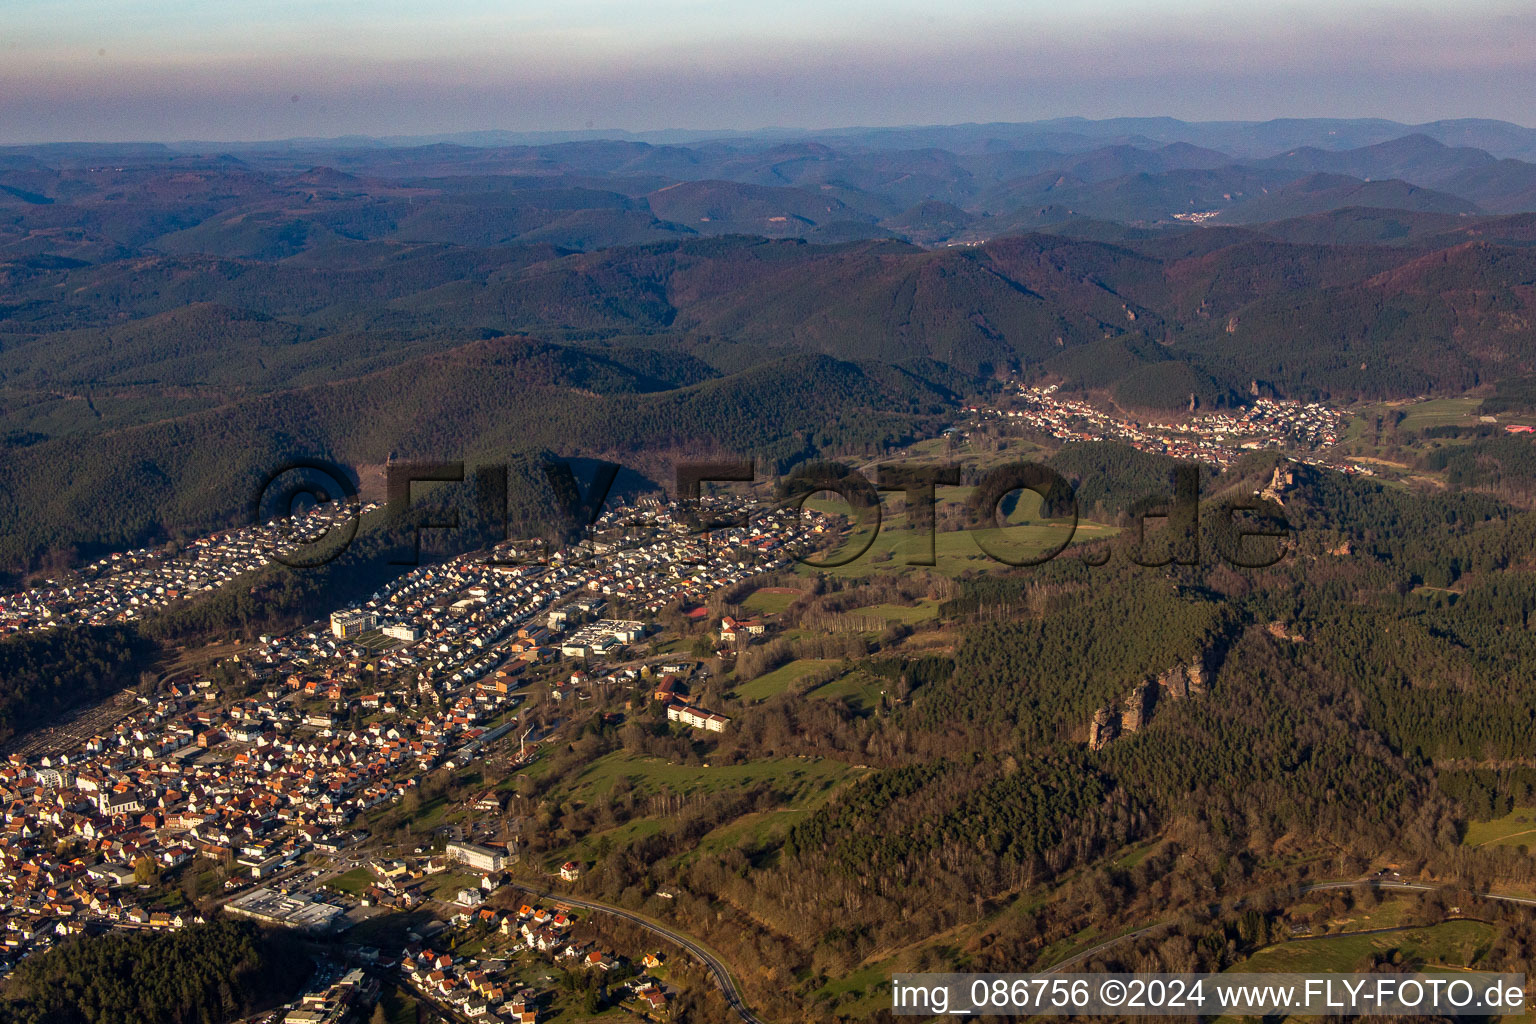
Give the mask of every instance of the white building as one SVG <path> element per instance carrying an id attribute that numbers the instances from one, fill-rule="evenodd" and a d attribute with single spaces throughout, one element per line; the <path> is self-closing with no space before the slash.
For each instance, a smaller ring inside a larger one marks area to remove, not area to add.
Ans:
<path id="1" fill-rule="evenodd" d="M 460 862 L 483 871 L 500 871 L 508 861 L 505 851 L 468 842 L 456 841 L 447 844 L 445 854 L 448 859 Z"/>
<path id="2" fill-rule="evenodd" d="M 683 723 L 693 728 L 715 732 L 722 732 L 729 720 L 726 716 L 682 703 L 672 703 L 666 709 L 667 718 L 671 721 Z"/>
<path id="3" fill-rule="evenodd" d="M 347 640 L 375 627 L 377 620 L 376 614 L 370 611 L 354 611 L 335 611 L 330 615 L 331 631 L 336 638 Z"/>

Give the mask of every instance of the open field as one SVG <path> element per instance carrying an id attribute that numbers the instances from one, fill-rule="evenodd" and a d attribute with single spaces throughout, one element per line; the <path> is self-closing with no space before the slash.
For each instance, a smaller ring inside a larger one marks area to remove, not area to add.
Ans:
<path id="1" fill-rule="evenodd" d="M 1308 938 L 1319 938 L 1331 933 L 1352 933 L 1380 929 L 1406 927 L 1408 917 L 1416 902 L 1416 898 L 1399 895 L 1387 895 L 1373 907 L 1366 907 L 1358 903 L 1346 914 L 1315 925 Z M 1337 893 L 1317 893 L 1290 908 L 1291 919 L 1301 921 L 1323 909 Z"/>
<path id="2" fill-rule="evenodd" d="M 853 1012 L 866 1017 L 881 1008 L 889 1009 L 890 1004 L 889 988 L 891 972 L 887 964 L 877 963 L 828 981 L 816 994 L 817 999 L 829 999 L 838 1005 L 843 1012 Z M 857 999 L 844 1002 L 850 993 L 857 995 Z"/>
<path id="3" fill-rule="evenodd" d="M 1345 429 L 1343 437 L 1347 441 L 1371 441 L 1375 420 L 1379 417 L 1389 421 L 1392 416 L 1401 414 L 1403 418 L 1398 424 L 1399 431 L 1418 431 L 1429 427 L 1476 424 L 1482 399 L 1473 397 L 1449 397 L 1415 401 L 1409 400 L 1375 403 L 1358 406 L 1352 410 L 1354 416 Z"/>
<path id="4" fill-rule="evenodd" d="M 570 783 L 569 798 L 576 802 L 602 800 L 620 778 L 628 779 L 639 795 L 653 795 L 665 789 L 682 796 L 732 789 L 766 781 L 773 785 L 786 805 L 765 811 L 753 812 L 721 824 L 668 859 L 675 864 L 684 864 L 706 851 L 716 853 L 744 844 L 755 847 L 781 834 L 809 811 L 821 806 L 837 792 L 867 772 L 831 760 L 791 758 L 757 761 L 742 765 L 712 767 L 679 765 L 617 752 L 598 759 Z M 543 858 L 552 866 L 566 859 L 593 861 L 604 847 L 621 847 L 667 828 L 670 819 L 660 814 L 634 818 L 613 828 L 588 834 Z"/>
<path id="5" fill-rule="evenodd" d="M 845 699 L 855 707 L 868 708 L 877 703 L 889 682 L 855 670 L 811 691 L 806 696 L 815 699 Z"/>
<path id="6" fill-rule="evenodd" d="M 752 593 L 742 604 L 751 613 L 761 615 L 780 614 L 804 593 L 785 588 L 760 588 Z"/>
<path id="7" fill-rule="evenodd" d="M 1018 491 L 1013 501 L 1003 500 L 1003 527 L 939 530 L 933 535 L 933 571 L 953 576 L 970 569 L 998 568 L 1003 565 L 983 552 L 977 541 L 1011 560 L 1029 560 L 1061 544 L 1068 535 L 1068 521 L 1041 517 L 1041 497 L 1031 491 Z M 799 572 L 808 575 L 824 572 L 853 579 L 877 572 L 903 572 L 910 568 L 909 562 L 928 558 L 928 536 L 910 529 L 902 497 L 889 493 L 882 496 L 879 529 L 871 540 L 871 523 L 856 528 L 851 536 L 833 551 L 811 560 L 824 566 L 799 565 Z M 961 487 L 938 487 L 935 492 L 937 521 L 954 521 L 960 517 L 972 489 Z M 1073 544 L 1114 536 L 1118 528 L 1082 519 L 1070 535 Z M 851 516 L 849 506 L 838 498 L 812 497 L 805 506 L 829 514 Z M 867 544 L 867 549 L 844 565 L 826 566 L 827 562 L 843 562 Z"/>
<path id="8" fill-rule="evenodd" d="M 384 1008 L 387 1024 L 418 1024 L 418 1000 L 403 987 L 389 986 L 382 995 L 381 1004 Z"/>
<path id="9" fill-rule="evenodd" d="M 1493 845 L 1517 846 L 1527 844 L 1536 846 L 1536 807 L 1517 807 L 1509 814 L 1494 820 L 1469 822 L 1462 844 L 1475 847 Z"/>
<path id="10" fill-rule="evenodd" d="M 1439 398 L 1397 407 L 1406 414 L 1399 426 L 1401 430 L 1421 430 L 1427 427 L 1471 424 L 1476 422 L 1481 402 L 1480 398 L 1459 397 L 1455 398 Z"/>
<path id="11" fill-rule="evenodd" d="M 853 782 L 863 772 L 853 772 L 839 782 L 805 793 L 794 800 L 794 806 L 777 808 L 773 810 L 749 813 L 719 826 L 703 836 L 693 848 L 684 851 L 673 858 L 678 864 L 687 863 L 702 853 L 719 854 L 733 846 L 759 846 L 781 836 L 804 815 L 821 807 L 843 788 Z"/>
<path id="12" fill-rule="evenodd" d="M 1230 970 L 1253 973 L 1295 972 L 1352 972 L 1363 959 L 1373 954 L 1399 950 L 1405 959 L 1429 966 L 1462 967 L 1469 965 L 1493 940 L 1494 928 L 1482 922 L 1469 920 L 1453 920 L 1426 927 L 1394 929 L 1369 933 L 1351 933 L 1293 940 L 1261 949 L 1247 960 L 1234 965 Z"/>
<path id="13" fill-rule="evenodd" d="M 460 891 L 467 888 L 476 890 L 479 886 L 479 875 L 458 871 L 447 871 L 437 875 L 429 875 L 423 883 L 423 891 L 433 898 L 444 901 L 452 901 Z"/>
<path id="14" fill-rule="evenodd" d="M 801 679 L 813 672 L 837 663 L 827 659 L 797 659 L 736 687 L 735 694 L 740 699 L 749 701 L 762 699 L 785 692 Z"/>
<path id="15" fill-rule="evenodd" d="M 951 464 L 985 470 L 1001 465 L 1022 460 L 1042 461 L 1049 453 L 1048 449 L 1030 441 L 1018 438 L 1006 438 L 994 448 L 991 442 L 978 443 L 968 438 L 937 437 L 915 442 L 897 454 L 896 458 L 909 462 Z"/>
<path id="16" fill-rule="evenodd" d="M 923 599 L 912 605 L 904 605 L 885 603 L 854 609 L 847 613 L 851 617 L 874 617 L 888 623 L 914 624 L 938 618 L 941 602 L 933 599 Z"/>
<path id="17" fill-rule="evenodd" d="M 634 841 L 659 832 L 663 826 L 662 818 L 635 818 L 611 829 L 589 833 L 577 841 L 547 855 L 542 858 L 552 868 L 567 860 L 574 860 L 585 863 L 595 860 L 601 847 L 606 845 L 610 848 L 621 848 Z"/>
<path id="18" fill-rule="evenodd" d="M 746 786 L 761 781 L 770 782 L 794 800 L 820 791 L 834 784 L 856 770 L 832 760 L 805 758 L 763 759 L 746 764 L 709 767 L 698 765 L 681 765 L 619 751 L 599 758 L 569 782 L 571 797 L 590 800 L 605 796 L 619 778 L 627 778 L 639 795 L 651 795 L 666 789 L 680 795 L 714 792 L 726 788 Z"/>
<path id="19" fill-rule="evenodd" d="M 983 530 L 942 531 L 933 536 L 933 571 L 954 577 L 968 570 L 1002 569 L 1005 565 L 982 552 L 977 539 L 999 554 L 1017 562 L 1035 558 L 1059 546 L 1068 535 L 1065 523 L 1031 521 Z M 904 515 L 885 516 L 879 531 L 862 554 L 848 560 L 866 541 L 867 532 L 862 532 L 829 554 L 810 560 L 821 564 L 800 564 L 796 570 L 806 576 L 823 572 L 845 578 L 860 578 L 882 572 L 902 573 L 912 568 L 908 561 L 927 558 L 927 538 L 906 529 Z M 1073 544 L 1106 538 L 1118 532 L 1117 528 L 1085 520 L 1078 523 L 1070 538 Z"/>
<path id="20" fill-rule="evenodd" d="M 1433 450 L 1471 443 L 1469 438 L 1444 438 L 1408 443 L 1410 435 L 1435 427 L 1475 427 L 1479 425 L 1480 398 L 1459 397 L 1367 404 L 1355 408 L 1342 433 L 1342 443 L 1350 452 L 1352 461 L 1370 466 L 1380 482 L 1388 484 L 1400 483 L 1445 485 L 1440 475 L 1426 472 L 1416 466 L 1418 458 Z M 1394 429 L 1390 424 L 1394 416 L 1403 416 Z"/>
<path id="21" fill-rule="evenodd" d="M 685 862 L 700 853 L 718 854 L 737 845 L 757 845 L 784 831 L 807 811 L 823 802 L 833 790 L 829 789 L 805 806 L 750 813 L 718 827 L 703 836 L 693 850 L 687 851 L 678 858 L 680 862 Z"/>

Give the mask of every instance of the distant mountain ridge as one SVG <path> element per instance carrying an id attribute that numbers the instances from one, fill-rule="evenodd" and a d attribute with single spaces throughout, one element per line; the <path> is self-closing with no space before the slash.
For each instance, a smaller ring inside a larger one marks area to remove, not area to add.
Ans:
<path id="1" fill-rule="evenodd" d="M 1163 228 L 1189 222 L 1258 223 L 1358 207 L 1455 214 L 1536 212 L 1536 164 L 1507 155 L 1536 149 L 1521 142 L 1527 130 L 1500 122 L 1441 122 L 1413 127 L 1373 121 L 1302 121 L 1189 124 L 1168 119 L 1068 120 L 1018 125 L 869 130 L 865 133 L 712 137 L 685 145 L 624 137 L 573 138 L 536 145 L 376 144 L 310 148 L 279 145 L 194 153 L 163 145 L 26 147 L 0 151 L 0 208 L 12 220 L 0 246 L 93 260 L 120 247 L 267 259 L 362 241 L 491 245 L 545 243 L 584 251 L 692 235 L 749 234 L 823 241 L 895 237 L 926 245 L 964 243 L 1086 220 Z M 938 218 L 910 214 L 936 202 L 956 212 Z M 1468 140 L 1499 143 L 1498 153 L 1466 144 Z M 1258 147 L 1301 141 L 1283 150 Z M 996 129 L 983 146 L 977 133 Z"/>
<path id="2" fill-rule="evenodd" d="M 1413 124 L 1377 118 L 1284 118 L 1265 121 L 1186 121 L 1169 117 L 1124 117 L 1097 119 L 1062 117 L 1035 121 L 806 129 L 767 127 L 755 129 L 676 129 L 637 131 L 619 129 L 541 130 L 481 130 L 422 135 L 303 137 L 266 141 L 101 144 L 126 153 L 154 145 L 173 152 L 244 151 L 290 151 L 413 147 L 440 144 L 480 148 L 540 146 L 574 142 L 616 140 L 662 146 L 696 146 L 714 144 L 770 146 L 801 139 L 873 149 L 939 148 L 981 152 L 991 147 L 1085 150 L 1112 144 L 1144 146 L 1180 143 L 1209 148 L 1242 157 L 1264 157 L 1295 148 L 1349 149 L 1373 145 L 1418 133 L 1450 146 L 1476 147 L 1500 157 L 1536 158 L 1536 130 L 1496 119 L 1460 118 Z M 46 148 L 56 154 L 74 152 L 93 143 L 58 143 Z M 46 147 L 0 147 L 0 154 L 11 148 L 41 149 Z"/>

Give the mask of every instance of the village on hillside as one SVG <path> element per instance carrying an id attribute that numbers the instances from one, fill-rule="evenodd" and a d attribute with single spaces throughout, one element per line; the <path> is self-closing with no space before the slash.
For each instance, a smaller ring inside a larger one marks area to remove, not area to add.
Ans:
<path id="1" fill-rule="evenodd" d="M 1058 385 L 1039 386 L 1014 384 L 1004 390 L 1009 401 L 988 405 L 971 405 L 964 408 L 974 427 L 990 421 L 1001 421 L 1066 442 L 1117 440 L 1145 452 L 1224 467 L 1248 451 L 1281 451 L 1302 462 L 1349 473 L 1374 475 L 1369 467 L 1334 456 L 1328 450 L 1342 438 L 1346 413 L 1322 403 L 1258 398 L 1241 410 L 1205 412 L 1159 422 L 1138 422 L 1102 410 L 1088 400 L 1061 396 Z"/>

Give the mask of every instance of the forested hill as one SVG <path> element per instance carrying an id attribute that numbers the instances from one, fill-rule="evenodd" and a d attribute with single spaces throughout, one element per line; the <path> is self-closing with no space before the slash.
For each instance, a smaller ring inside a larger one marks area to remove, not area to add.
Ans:
<path id="1" fill-rule="evenodd" d="M 597 139 L 542 146 L 333 147 L 217 155 L 159 147 L 58 147 L 0 152 L 0 570 L 11 573 L 230 523 L 264 473 L 288 458 L 328 457 L 366 473 L 390 454 L 445 459 L 545 450 L 586 457 L 623 456 L 654 477 L 670 454 L 706 452 L 756 458 L 777 469 L 820 454 L 874 454 L 931 430 L 960 397 L 1009 373 L 1102 393 L 1135 410 L 1231 407 L 1257 394 L 1347 402 L 1463 392 L 1536 371 L 1536 178 L 1508 131 L 1476 126 L 1490 150 L 1447 144 L 1437 127 L 1382 140 L 1387 123 L 1236 130 L 1159 124 L 1156 144 L 1103 126 L 952 129 L 954 148 L 901 148 L 888 133 L 841 140 L 740 139 L 692 147 Z M 1503 483 L 1508 472 L 1446 459 L 1461 480 Z M 1283 137 L 1300 143 L 1271 153 L 1254 148 Z M 1205 144 L 1216 137 L 1249 142 L 1228 151 Z"/>
<path id="2" fill-rule="evenodd" d="M 214 409 L 95 434 L 75 434 L 16 449 L 0 464 L 0 518 L 15 524 L 0 541 L 0 562 L 22 565 L 58 545 L 110 550 L 247 522 L 251 503 L 264 477 L 294 458 L 327 458 L 346 466 L 382 466 L 392 452 L 403 459 L 520 464 L 535 453 L 609 458 L 668 483 L 674 456 L 752 455 L 774 473 L 825 447 L 846 446 L 876 451 L 931 432 L 955 396 L 917 376 L 883 365 L 862 366 L 825 357 L 778 359 L 731 375 L 666 389 L 645 372 L 646 358 L 498 339 L 475 343 L 350 381 L 240 399 Z M 548 485 L 537 471 L 513 473 L 511 535 L 538 533 L 547 525 Z"/>
<path id="3" fill-rule="evenodd" d="M 111 627 L 52 630 L 32 636 L 0 639 L 0 743 L 39 726 L 57 722 L 64 713 L 84 703 L 101 700 L 120 690 L 137 686 L 154 652 L 154 646 L 131 627 Z"/>
<path id="4" fill-rule="evenodd" d="M 704 451 L 757 458 L 778 468 L 826 451 L 877 451 L 932 428 L 963 392 L 1010 371 L 1109 392 L 1138 408 L 1231 405 L 1253 392 L 1347 400 L 1467 389 L 1497 375 L 1536 371 L 1531 249 L 1482 239 L 1435 250 L 1283 243 L 1240 231 L 1213 230 L 1112 243 L 1037 234 L 937 252 L 889 241 L 820 246 L 740 237 L 667 243 L 566 255 L 512 248 L 451 255 L 439 247 L 346 250 L 319 269 L 301 260 L 188 262 L 166 257 L 100 265 L 10 264 L 15 304 L 0 330 L 0 394 L 5 395 L 0 520 L 13 524 L 0 542 L 0 564 L 18 570 L 74 545 L 127 546 L 229 522 L 262 475 L 288 458 L 327 457 L 354 466 L 380 465 L 389 453 L 451 460 L 541 447 L 586 457 Z M 82 506 L 98 510 L 88 530 L 75 514 Z"/>
<path id="5" fill-rule="evenodd" d="M 1529 285 L 1536 274 L 1523 218 L 1449 225 L 1438 219 L 1409 244 L 1336 245 L 1319 242 L 1333 227 L 1317 220 L 1287 221 L 1280 239 L 1241 229 L 1180 230 L 1105 241 L 1036 234 L 932 252 L 895 241 L 822 245 L 741 237 L 670 242 L 571 255 L 522 246 L 469 250 L 371 243 L 345 246 L 318 259 L 234 260 L 156 255 L 104 264 L 16 257 L 0 263 L 7 301 L 0 324 L 0 385 L 11 398 L 4 425 L 11 443 L 215 405 L 232 397 L 358 376 L 481 338 L 510 333 L 643 352 L 606 358 L 627 363 L 637 389 L 692 383 L 785 354 L 809 351 L 852 360 L 930 360 L 972 379 L 1016 368 L 1088 382 L 1087 366 L 1102 366 L 1098 377 L 1122 378 L 1151 363 L 1180 362 L 1203 389 L 1246 389 L 1256 378 L 1288 394 L 1350 399 L 1448 392 L 1535 367 Z M 1351 241 L 1380 227 L 1413 231 L 1411 214 L 1336 222 L 1338 232 Z M 1107 341 L 1119 359 L 1101 358 Z"/>

